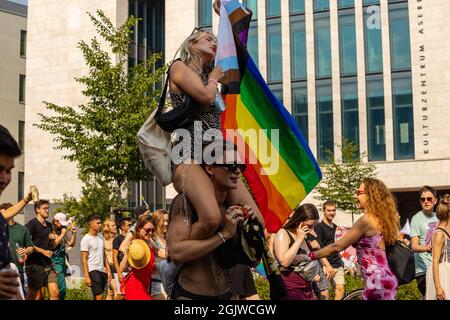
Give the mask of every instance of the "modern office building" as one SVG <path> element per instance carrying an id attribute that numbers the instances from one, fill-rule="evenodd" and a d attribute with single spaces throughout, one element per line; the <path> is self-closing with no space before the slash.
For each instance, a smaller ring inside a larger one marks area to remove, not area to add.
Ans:
<path id="1" fill-rule="evenodd" d="M 25 155 L 25 142 L 24 138 L 25 118 L 25 85 L 26 81 L 27 11 L 27 7 L 10 1 L 0 0 L 0 111 L 0 124 L 6 127 L 18 142 Z M 6 190 L 2 193 L 1 203 L 8 202 L 15 203 L 24 197 L 24 154 L 20 158 L 16 159 L 14 168 L 12 174 L 12 181 Z M 19 215 L 16 220 L 23 223 L 23 216 Z"/>
<path id="2" fill-rule="evenodd" d="M 450 189 L 450 114 L 446 108 L 450 97 L 450 22 L 446 13 L 450 12 L 450 1 L 444 0 L 243 0 L 254 13 L 248 40 L 248 49 L 272 89 L 296 119 L 313 152 L 319 160 L 325 160 L 325 149 L 333 150 L 336 159 L 340 157 L 338 145 L 345 139 L 357 142 L 360 152 L 367 153 L 367 160 L 377 165 L 378 175 L 397 195 L 402 216 L 410 217 L 418 208 L 417 190 L 425 183 L 434 186 L 442 192 Z M 37 114 L 44 111 L 43 100 L 66 105 L 77 105 L 84 101 L 80 93 L 82 87 L 73 79 L 87 72 L 76 44 L 80 39 L 90 39 L 95 33 L 85 12 L 102 9 L 119 25 L 130 13 L 143 18 L 136 27 L 135 39 L 130 56 L 130 64 L 140 61 L 152 52 L 162 50 L 166 63 L 171 60 L 181 43 L 196 26 L 217 32 L 218 17 L 211 10 L 212 0 L 168 0 L 164 1 L 122 0 L 77 1 L 73 2 L 41 0 L 29 2 L 27 77 L 27 92 L 25 176 L 26 185 L 33 184 L 41 185 L 42 196 L 50 199 L 61 198 L 62 192 L 77 195 L 81 186 L 77 181 L 75 164 L 61 160 L 61 151 L 53 149 L 52 137 L 32 126 L 38 119 Z M 164 191 L 153 182 L 131 184 L 131 204 L 140 202 L 138 195 L 142 193 L 153 205 L 163 205 L 164 199 L 171 199 L 175 192 L 170 188 Z"/>

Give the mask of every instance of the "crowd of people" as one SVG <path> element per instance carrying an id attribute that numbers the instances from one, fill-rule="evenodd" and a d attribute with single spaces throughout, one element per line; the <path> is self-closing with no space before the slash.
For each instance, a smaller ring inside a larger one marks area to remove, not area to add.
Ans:
<path id="1" fill-rule="evenodd" d="M 263 223 L 251 206 L 234 205 L 229 200 L 229 192 L 238 189 L 241 173 L 247 168 L 243 162 L 228 163 L 226 159 L 239 159 L 236 147 L 230 143 L 214 142 L 224 148 L 215 157 L 214 163 L 200 166 L 211 183 L 220 213 L 218 226 L 212 235 L 198 239 L 191 236 L 200 219 L 196 208 L 183 192 L 173 199 L 170 212 L 161 209 L 151 212 L 145 205 L 135 208 L 135 219 L 128 217 L 102 221 L 99 216 L 89 216 L 87 233 L 82 237 L 80 246 L 85 283 L 91 290 L 95 300 L 108 299 L 120 300 L 213 299 L 259 299 L 254 282 L 254 269 L 246 263 L 225 263 L 235 253 L 222 249 L 235 239 L 244 220 L 252 220 Z M 323 216 L 321 220 L 318 209 L 312 204 L 303 204 L 296 209 L 276 235 L 267 234 L 268 247 L 276 258 L 287 294 L 280 299 L 296 300 L 329 299 L 329 289 L 334 286 L 334 299 L 342 299 L 345 292 L 345 271 L 340 252 L 352 245 L 356 248 L 359 268 L 365 282 L 364 299 L 395 299 L 398 287 L 398 282 L 389 265 L 385 248 L 399 239 L 407 240 L 400 236 L 400 224 L 395 199 L 384 183 L 377 179 L 364 179 L 355 193 L 355 198 L 364 214 L 342 238 L 335 241 L 336 226 L 333 222 L 337 207 L 333 201 L 327 201 L 322 205 Z M 23 226 L 13 219 L 32 199 L 31 191 L 15 205 L 7 203 L 0 205 L 1 253 L 0 298 L 41 300 L 47 287 L 50 300 L 64 300 L 66 292 L 67 252 L 76 244 L 77 230 L 65 213 L 58 212 L 49 222 L 49 200 L 34 201 L 35 218 Z M 418 193 L 422 209 L 412 218 L 408 244 L 415 253 L 416 276 L 418 288 L 425 298 L 442 300 L 449 299 L 447 277 L 441 273 L 440 263 L 449 259 L 450 241 L 450 194 L 443 195 L 438 202 L 437 190 L 425 185 Z M 0 159 L 2 192 L 10 180 L 9 173 L 19 152 L 14 149 L 15 143 L 5 128 L 1 128 L 2 140 Z"/>

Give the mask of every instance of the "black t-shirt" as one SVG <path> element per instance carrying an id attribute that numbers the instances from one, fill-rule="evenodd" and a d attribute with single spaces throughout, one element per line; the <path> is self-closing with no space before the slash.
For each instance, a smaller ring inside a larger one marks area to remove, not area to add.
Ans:
<path id="1" fill-rule="evenodd" d="M 2 213 L 0 213 L 0 270 L 6 268 L 9 264 L 11 261 L 10 253 L 9 248 L 9 234 L 8 225 Z"/>
<path id="2" fill-rule="evenodd" d="M 114 238 L 113 243 L 113 249 L 119 250 L 118 256 L 118 261 L 120 266 L 121 259 L 122 260 L 124 255 L 119 249 L 121 245 L 125 238 L 123 235 L 119 234 L 118 236 Z"/>
<path id="3" fill-rule="evenodd" d="M 332 228 L 322 221 L 316 225 L 315 230 L 317 234 L 317 239 L 322 248 L 326 246 L 335 242 L 335 234 L 337 226 L 333 223 Z M 339 253 L 328 256 L 327 258 L 329 262 L 334 268 L 338 268 L 343 266 L 343 262 Z"/>
<path id="4" fill-rule="evenodd" d="M 51 224 L 47 221 L 45 221 L 45 226 L 39 222 L 38 218 L 34 218 L 27 223 L 26 226 L 30 233 L 34 246 L 38 247 L 45 250 L 49 250 L 51 249 L 49 236 L 51 232 L 52 228 Z M 31 265 L 32 264 L 36 264 L 46 266 L 51 266 L 51 259 L 47 257 L 40 253 L 34 252 L 28 257 L 27 264 Z"/>

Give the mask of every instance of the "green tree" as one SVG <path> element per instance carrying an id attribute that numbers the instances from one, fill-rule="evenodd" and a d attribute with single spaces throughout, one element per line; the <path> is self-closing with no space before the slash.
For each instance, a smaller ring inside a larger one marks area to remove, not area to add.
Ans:
<path id="1" fill-rule="evenodd" d="M 332 200 L 336 202 L 337 208 L 345 212 L 352 214 L 352 225 L 354 222 L 354 214 L 359 214 L 359 208 L 354 196 L 356 190 L 364 178 L 372 178 L 376 176 L 375 169 L 375 165 L 363 161 L 366 156 L 366 153 L 358 154 L 358 146 L 354 143 L 350 141 L 344 141 L 342 145 L 338 146 L 341 151 L 342 157 L 336 160 L 331 152 L 328 149 L 326 163 L 321 163 L 321 167 L 323 175 L 323 179 L 317 188 L 318 194 L 316 198 L 321 201 Z"/>
<path id="2" fill-rule="evenodd" d="M 115 185 L 110 182 L 112 181 L 96 176 L 86 176 L 80 175 L 80 179 L 84 184 L 81 191 L 80 199 L 64 194 L 62 200 L 56 200 L 55 202 L 57 206 L 56 212 L 63 212 L 67 214 L 71 217 L 75 217 L 77 226 L 82 227 L 87 233 L 88 229 L 87 218 L 91 215 L 99 215 L 103 220 L 109 217 L 111 208 L 119 206 L 119 202 L 118 195 L 119 191 Z"/>
<path id="3" fill-rule="evenodd" d="M 143 63 L 127 68 L 128 55 L 132 37 L 132 32 L 136 19 L 132 16 L 122 25 L 116 29 L 102 11 L 98 10 L 95 15 L 88 13 L 89 17 L 103 41 L 109 48 L 103 49 L 99 40 L 95 37 L 88 42 L 80 41 L 77 46 L 82 52 L 89 71 L 88 75 L 75 79 L 84 85 L 83 95 L 87 97 L 87 103 L 76 106 L 60 106 L 50 102 L 43 101 L 49 112 L 45 115 L 40 112 L 40 123 L 34 125 L 41 129 L 52 134 L 57 145 L 55 148 L 68 151 L 62 158 L 71 161 L 76 162 L 81 176 L 99 179 L 101 185 L 113 183 L 108 189 L 117 191 L 128 181 L 137 181 L 149 178 L 149 172 L 145 168 L 141 158 L 136 137 L 137 131 L 151 112 L 157 105 L 160 92 L 156 89 L 164 74 L 166 67 L 155 66 L 161 58 L 161 54 L 155 54 Z"/>

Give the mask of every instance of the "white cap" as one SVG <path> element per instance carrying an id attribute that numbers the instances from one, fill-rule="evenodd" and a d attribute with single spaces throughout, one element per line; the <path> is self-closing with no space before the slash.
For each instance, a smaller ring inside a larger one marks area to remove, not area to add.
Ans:
<path id="1" fill-rule="evenodd" d="M 61 224 L 62 226 L 67 227 L 70 223 L 70 221 L 68 221 L 67 216 L 65 213 L 60 212 L 56 214 L 55 215 L 53 219 L 56 220 L 58 220 Z"/>

